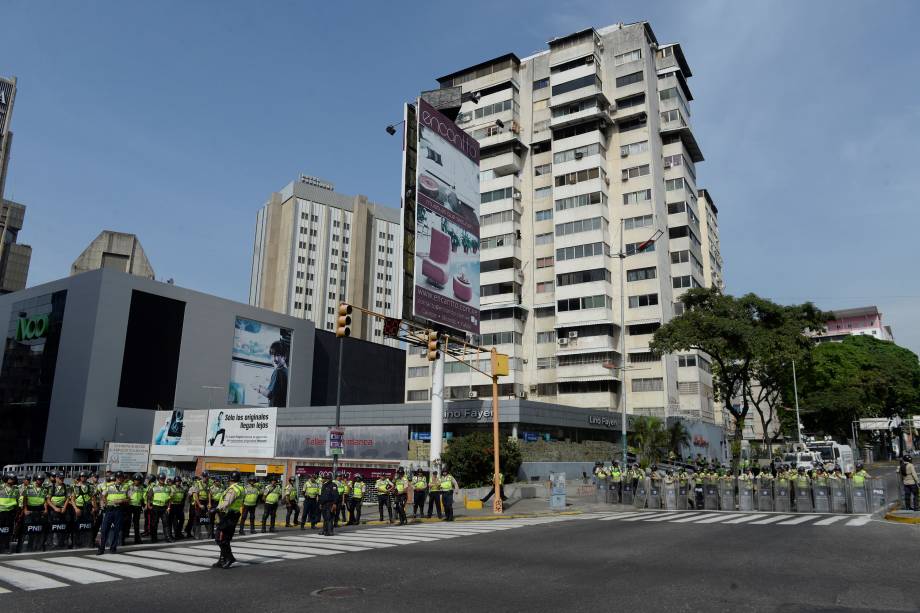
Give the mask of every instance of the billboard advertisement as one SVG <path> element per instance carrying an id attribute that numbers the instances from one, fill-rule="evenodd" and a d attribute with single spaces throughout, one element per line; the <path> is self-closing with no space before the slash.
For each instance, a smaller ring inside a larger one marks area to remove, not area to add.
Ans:
<path id="1" fill-rule="evenodd" d="M 215 409 L 208 412 L 207 436 L 205 442 L 205 455 L 215 457 L 240 457 L 269 458 L 274 456 L 277 419 L 277 409 L 274 407 L 260 408 L 224 409 Z"/>
<path id="2" fill-rule="evenodd" d="M 348 426 L 341 428 L 344 432 L 343 441 L 343 452 L 339 457 L 347 459 L 388 460 L 408 460 L 408 426 Z M 327 456 L 326 447 L 329 436 L 329 427 L 284 427 L 278 429 L 275 457 L 304 458 L 323 458 Z"/>
<path id="3" fill-rule="evenodd" d="M 412 316 L 416 321 L 428 321 L 473 334 L 479 334 L 479 235 L 479 212 L 481 199 L 479 189 L 479 143 L 424 100 L 419 99 L 416 109 L 417 122 L 417 138 L 415 153 L 415 210 L 413 232 L 408 233 L 407 245 L 413 249 Z M 407 214 L 403 223 L 412 223 Z"/>
<path id="4" fill-rule="evenodd" d="M 207 416 L 207 411 L 201 410 L 196 411 L 175 410 L 171 411 L 159 411 L 155 413 L 154 424 L 150 448 L 150 455 L 198 456 L 203 454 Z"/>
<path id="5" fill-rule="evenodd" d="M 268 407 L 287 407 L 289 362 L 292 330 L 241 317 L 236 317 L 231 363 L 231 370 L 227 404 Z"/>

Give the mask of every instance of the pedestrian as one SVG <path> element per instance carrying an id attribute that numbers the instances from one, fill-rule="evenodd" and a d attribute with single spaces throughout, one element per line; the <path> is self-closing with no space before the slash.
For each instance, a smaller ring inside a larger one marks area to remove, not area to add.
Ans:
<path id="1" fill-rule="evenodd" d="M 239 535 L 245 535 L 245 525 L 247 518 L 249 519 L 251 535 L 255 533 L 255 516 L 260 497 L 260 491 L 257 485 L 257 480 L 254 476 L 249 478 L 249 482 L 244 488 L 244 493 L 242 514 L 239 524 Z"/>
<path id="2" fill-rule="evenodd" d="M 904 506 L 905 510 L 920 511 L 920 505 L 918 505 L 918 475 L 916 470 L 912 463 L 912 459 L 910 455 L 904 455 L 901 463 L 900 470 L 901 478 L 904 490 Z"/>
<path id="3" fill-rule="evenodd" d="M 158 542 L 158 533 L 159 527 L 162 523 L 164 535 L 167 542 L 172 542 L 172 538 L 169 531 L 169 525 L 168 516 L 171 498 L 171 488 L 166 484 L 166 474 L 160 474 L 157 478 L 157 482 L 147 489 L 147 495 L 146 504 L 147 508 L 150 513 L 150 519 L 151 523 L 149 529 L 152 543 Z"/>
<path id="4" fill-rule="evenodd" d="M 427 480 L 421 468 L 417 469 L 412 481 L 413 497 L 413 518 L 417 519 L 424 516 L 424 506 L 427 488 L 428 487 Z"/>
<path id="5" fill-rule="evenodd" d="M 428 493 L 428 501 L 427 518 L 432 518 L 432 507 L 436 510 L 438 519 L 442 518 L 441 496 L 440 485 L 440 479 L 438 471 L 434 471 L 430 474 Z"/>
<path id="6" fill-rule="evenodd" d="M 454 491 L 460 488 L 448 469 L 443 468 L 440 480 L 440 487 L 442 503 L 444 508 L 444 520 L 450 522 L 454 521 L 453 506 L 453 499 Z"/>
<path id="7" fill-rule="evenodd" d="M 393 524 L 392 508 L 390 496 L 393 488 L 393 483 L 386 475 L 382 475 L 375 483 L 375 487 L 377 495 L 379 516 L 380 522 L 383 522 L 383 511 L 386 507 L 389 524 Z"/>
<path id="8" fill-rule="evenodd" d="M 505 496 L 503 487 L 505 478 L 503 473 L 499 473 L 499 493 L 500 497 L 503 502 L 507 500 L 506 496 Z M 600 467 L 595 474 L 598 475 L 603 474 L 602 478 L 604 482 L 610 477 L 605 467 Z M 495 494 L 495 487 L 493 483 L 491 488 L 487 495 L 481 499 L 482 504 L 486 502 Z M 494 481 L 494 475 L 490 475 L 490 482 Z"/>
<path id="9" fill-rule="evenodd" d="M 4 477 L 3 484 L 0 484 L 0 553 L 5 554 L 12 553 L 12 549 L 14 530 L 16 521 L 19 493 L 16 476 L 11 473 L 7 473 Z"/>
<path id="10" fill-rule="evenodd" d="M 355 476 L 352 486 L 352 495 L 349 502 L 349 525 L 359 525 L 360 523 L 363 500 L 365 489 L 365 484 L 363 478 L 360 474 Z"/>
<path id="11" fill-rule="evenodd" d="M 337 511 L 336 505 L 338 500 L 340 499 L 337 485 L 329 476 L 323 479 L 320 491 L 319 501 L 322 511 L 323 525 L 321 534 L 325 536 L 334 536 L 334 528 Z"/>
<path id="12" fill-rule="evenodd" d="M 135 473 L 132 478 L 132 482 L 127 484 L 126 491 L 128 502 L 123 508 L 121 544 L 125 545 L 131 529 L 132 525 L 134 530 L 134 544 L 139 544 L 142 542 L 140 532 L 140 517 L 144 504 L 144 494 L 143 475 L 139 473 Z"/>
<path id="13" fill-rule="evenodd" d="M 397 471 L 394 481 L 393 487 L 395 495 L 395 503 L 399 525 L 407 525 L 406 508 L 409 485 L 408 479 L 406 479 L 404 470 L 401 466 Z"/>
<path id="14" fill-rule="evenodd" d="M 272 476 L 269 484 L 263 491 L 263 497 L 264 503 L 261 532 L 265 534 L 267 520 L 270 520 L 269 527 L 269 532 L 275 532 L 275 526 L 278 503 L 282 495 L 282 490 L 279 484 L 277 476 Z"/>
<path id="15" fill-rule="evenodd" d="M 219 523 L 215 529 L 215 537 L 220 550 L 219 560 L 211 566 L 217 568 L 228 569 L 236 560 L 232 553 L 231 542 L 235 532 L 237 523 L 240 518 L 240 512 L 243 506 L 244 488 L 240 483 L 242 477 L 238 471 L 232 471 L 229 477 L 230 485 L 222 494 L 215 510 L 219 517 Z"/>
<path id="16" fill-rule="evenodd" d="M 301 518 L 300 527 L 301 531 L 305 529 L 305 524 L 309 521 L 311 529 L 315 529 L 319 515 L 319 496 L 321 485 L 320 475 L 318 473 L 313 475 L 307 475 L 303 490 L 305 498 Z"/>
<path id="17" fill-rule="evenodd" d="M 100 505 L 103 510 L 101 526 L 101 533 L 99 545 L 97 551 L 97 555 L 104 554 L 106 546 L 110 547 L 109 551 L 113 554 L 117 552 L 117 546 L 121 539 L 122 535 L 123 507 L 129 502 L 124 486 L 124 475 L 120 470 L 115 475 L 115 481 L 109 483 L 103 488 L 100 501 Z"/>
<path id="18" fill-rule="evenodd" d="M 294 478 L 290 477 L 283 491 L 283 498 L 286 509 L 285 527 L 297 526 L 300 515 L 299 498 L 297 489 Z M 290 522 L 293 514 L 293 524 Z"/>

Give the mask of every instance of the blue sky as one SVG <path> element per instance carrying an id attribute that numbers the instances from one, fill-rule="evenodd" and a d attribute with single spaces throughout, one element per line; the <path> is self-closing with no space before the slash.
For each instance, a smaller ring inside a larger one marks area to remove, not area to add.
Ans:
<path id="1" fill-rule="evenodd" d="M 29 206 L 21 240 L 34 246 L 30 286 L 66 275 L 72 261 L 102 228 L 138 233 L 159 277 L 173 277 L 179 285 L 243 301 L 247 298 L 255 214 L 270 194 L 303 172 L 332 180 L 340 191 L 396 206 L 399 192 L 399 142 L 383 129 L 401 118 L 403 102 L 436 85 L 435 77 L 513 50 L 521 57 L 545 48 L 547 39 L 586 27 L 649 20 L 660 42 L 680 41 L 693 71 L 693 125 L 707 161 L 698 167 L 699 185 L 710 189 L 719 207 L 722 244 L 729 293 L 755 292 L 787 304 L 812 299 L 824 308 L 878 304 L 900 343 L 920 353 L 920 281 L 915 244 L 920 215 L 914 181 L 920 123 L 920 94 L 916 79 L 920 59 L 914 28 L 920 17 L 920 3 L 843 1 L 775 2 L 468 1 L 464 3 L 336 2 L 54 2 L 3 0 L 0 74 L 20 77 L 20 90 L 13 118 L 15 137 L 6 195 Z"/>

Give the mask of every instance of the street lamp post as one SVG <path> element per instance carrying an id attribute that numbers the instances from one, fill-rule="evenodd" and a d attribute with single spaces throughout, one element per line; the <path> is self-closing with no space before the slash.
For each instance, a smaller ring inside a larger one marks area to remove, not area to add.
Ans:
<path id="1" fill-rule="evenodd" d="M 794 394 L 796 413 L 798 441 L 801 445 L 802 441 L 802 424 L 800 419 L 799 404 L 797 388 L 797 381 L 795 364 L 795 360 L 792 360 L 792 365 L 794 389 Z"/>

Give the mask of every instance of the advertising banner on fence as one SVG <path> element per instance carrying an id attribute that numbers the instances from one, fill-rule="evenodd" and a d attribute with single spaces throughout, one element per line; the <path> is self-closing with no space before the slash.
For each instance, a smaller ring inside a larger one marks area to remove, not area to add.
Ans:
<path id="1" fill-rule="evenodd" d="M 424 100 L 419 99 L 417 108 L 418 128 L 416 180 L 415 246 L 413 316 L 418 320 L 428 320 L 462 331 L 479 334 L 480 265 L 479 260 L 480 236 L 479 143 Z M 513 239 L 508 238 L 509 247 Z"/>
<path id="2" fill-rule="evenodd" d="M 210 410 L 208 417 L 207 438 L 205 442 L 205 455 L 215 457 L 240 457 L 269 458 L 274 456 L 277 419 L 277 408 L 273 407 Z"/>
<path id="3" fill-rule="evenodd" d="M 146 444 L 109 442 L 106 446 L 106 461 L 109 466 L 109 470 L 116 471 L 146 473 L 148 467 L 149 457 L 150 445 Z"/>
<path id="4" fill-rule="evenodd" d="M 387 460 L 408 460 L 408 426 L 349 426 L 344 428 L 343 445 L 343 453 L 339 456 L 346 459 Z M 326 458 L 326 448 L 329 432 L 328 427 L 278 427 L 276 451 L 275 457 L 308 458 Z"/>
<path id="5" fill-rule="evenodd" d="M 208 413 L 205 409 L 196 411 L 175 410 L 171 411 L 156 411 L 150 449 L 150 455 L 191 456 L 200 456 L 204 453 L 205 433 Z"/>
<path id="6" fill-rule="evenodd" d="M 374 484 L 377 479 L 384 477 L 392 478 L 394 473 L 395 468 L 367 468 L 343 467 L 339 466 L 337 470 L 339 476 L 347 480 L 351 479 L 360 474 L 364 482 L 370 486 Z M 332 471 L 330 466 L 298 465 L 295 469 L 295 474 L 299 477 L 303 478 L 309 475 L 319 474 L 325 477 L 331 477 Z"/>

